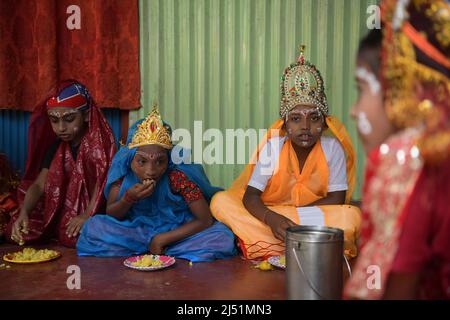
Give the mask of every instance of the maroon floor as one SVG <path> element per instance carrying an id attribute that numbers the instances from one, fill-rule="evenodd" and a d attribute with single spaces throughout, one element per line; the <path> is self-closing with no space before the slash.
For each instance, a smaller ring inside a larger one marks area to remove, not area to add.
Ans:
<path id="1" fill-rule="evenodd" d="M 254 299 L 259 300 L 270 299 L 277 300 L 286 298 L 285 289 L 285 274 L 283 270 L 263 271 L 253 268 L 251 263 L 238 257 L 230 259 L 206 263 L 194 263 L 191 267 L 188 261 L 179 259 L 173 266 L 159 271 L 145 272 L 133 270 L 122 265 L 124 258 L 110 258 L 78 257 L 75 250 L 53 245 L 32 247 L 37 248 L 47 248 L 59 250 L 63 255 L 58 259 L 50 262 L 36 264 L 24 265 L 5 263 L 2 258 L 0 264 L 4 263 L 11 268 L 0 267 L 0 299 L 137 299 Z M 81 270 L 81 289 L 68 290 L 66 282 L 71 275 L 66 272 L 69 265 L 78 265 Z M 0 244 L 0 257 L 9 252 L 13 252 L 21 249 L 21 247 L 7 244 Z"/>

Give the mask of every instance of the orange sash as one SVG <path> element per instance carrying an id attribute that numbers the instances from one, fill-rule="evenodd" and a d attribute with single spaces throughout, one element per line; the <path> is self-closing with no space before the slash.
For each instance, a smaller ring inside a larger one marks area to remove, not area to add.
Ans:
<path id="1" fill-rule="evenodd" d="M 326 159 L 320 143 L 320 141 L 314 146 L 307 159 L 301 173 L 299 169 L 299 163 L 297 157 L 289 139 L 283 146 L 280 152 L 278 169 L 271 178 L 265 190 L 262 195 L 263 202 L 267 205 L 281 205 L 304 206 L 315 201 L 327 196 L 328 180 L 329 173 Z M 355 181 L 355 155 L 353 145 L 349 135 L 342 123 L 336 117 L 328 116 L 326 122 L 331 132 L 338 140 L 346 153 L 347 159 L 347 171 L 348 189 L 346 195 L 346 203 L 349 203 L 354 189 Z M 228 191 L 236 193 L 242 198 L 262 149 L 271 138 L 278 136 L 282 137 L 287 135 L 283 128 L 284 120 L 278 119 L 271 127 L 259 145 L 249 164 L 247 164 L 240 176 L 234 182 Z"/>

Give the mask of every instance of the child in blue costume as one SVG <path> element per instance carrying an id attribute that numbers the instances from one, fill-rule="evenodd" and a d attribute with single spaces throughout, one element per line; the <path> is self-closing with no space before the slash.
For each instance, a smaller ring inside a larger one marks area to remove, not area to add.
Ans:
<path id="1" fill-rule="evenodd" d="M 81 232 L 77 245 L 78 256 L 128 256 L 150 252 L 154 254 L 163 254 L 198 262 L 230 257 L 236 254 L 234 235 L 227 226 L 214 220 L 209 209 L 210 198 L 221 189 L 212 187 L 200 164 L 175 164 L 171 158 L 172 143 L 170 138 L 171 130 L 162 120 L 158 111 L 155 107 L 146 119 L 139 120 L 129 130 L 127 144 L 120 149 L 113 159 L 104 192 L 107 199 L 106 215 L 96 215 L 86 221 Z"/>

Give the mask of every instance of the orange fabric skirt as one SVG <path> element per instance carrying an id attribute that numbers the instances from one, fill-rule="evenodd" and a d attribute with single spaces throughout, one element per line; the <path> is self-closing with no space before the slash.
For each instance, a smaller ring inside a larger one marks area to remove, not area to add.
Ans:
<path id="1" fill-rule="evenodd" d="M 280 255 L 284 254 L 285 248 L 285 244 L 274 237 L 269 226 L 260 221 L 246 210 L 241 199 L 236 193 L 228 191 L 224 191 L 216 194 L 211 201 L 211 210 L 215 218 L 225 224 L 239 237 L 240 246 L 246 259 L 263 259 L 275 255 Z M 324 212 L 325 225 L 330 227 L 339 228 L 344 231 L 344 249 L 347 257 L 355 257 L 357 253 L 357 247 L 356 243 L 359 236 L 360 225 L 361 221 L 361 214 L 359 208 L 349 205 L 327 205 L 318 207 Z M 290 219 L 295 223 L 300 224 L 297 208 L 293 206 L 268 206 L 269 209 Z"/>

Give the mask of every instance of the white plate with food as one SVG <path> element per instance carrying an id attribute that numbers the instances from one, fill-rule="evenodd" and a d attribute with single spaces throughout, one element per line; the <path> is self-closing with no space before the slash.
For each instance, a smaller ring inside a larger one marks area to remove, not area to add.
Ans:
<path id="1" fill-rule="evenodd" d="M 124 265 L 129 268 L 142 271 L 152 271 L 161 269 L 166 268 L 174 264 L 176 260 L 172 257 L 163 255 L 158 255 L 147 254 L 128 258 L 124 261 Z"/>

